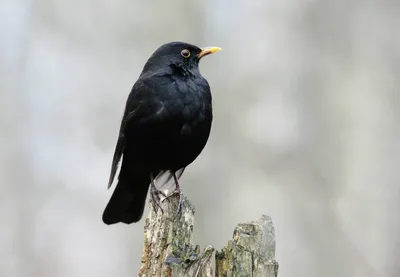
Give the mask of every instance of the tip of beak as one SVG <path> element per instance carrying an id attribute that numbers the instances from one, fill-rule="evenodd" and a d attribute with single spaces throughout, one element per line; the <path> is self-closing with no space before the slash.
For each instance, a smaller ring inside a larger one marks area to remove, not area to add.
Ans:
<path id="1" fill-rule="evenodd" d="M 210 53 L 214 53 L 223 50 L 219 47 L 206 47 L 202 48 L 202 51 L 205 51 Z"/>

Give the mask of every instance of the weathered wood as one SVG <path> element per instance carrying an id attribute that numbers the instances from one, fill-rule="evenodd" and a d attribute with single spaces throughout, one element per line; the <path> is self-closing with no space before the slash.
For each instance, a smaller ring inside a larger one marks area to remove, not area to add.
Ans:
<path id="1" fill-rule="evenodd" d="M 187 277 L 213 277 L 212 260 L 214 250 L 213 246 L 207 246 L 201 254 L 199 245 L 193 247 L 194 208 L 184 196 L 181 213 L 177 214 L 177 209 L 179 198 L 177 194 L 161 202 L 161 209 L 156 212 L 151 206 L 145 224 L 144 246 L 139 274 L 140 277 Z M 271 218 L 263 215 L 260 219 L 249 223 L 239 224 L 234 231 L 233 238 L 226 247 L 216 254 L 216 277 L 237 277 L 241 276 L 266 277 L 277 277 L 278 264 L 275 260 L 275 236 Z"/>
<path id="2" fill-rule="evenodd" d="M 161 208 L 156 213 L 151 206 L 145 225 L 144 247 L 142 255 L 141 267 L 139 272 L 139 276 L 144 277 L 164 277 L 173 276 L 179 277 L 183 276 L 200 277 L 212 277 L 212 259 L 214 248 L 208 245 L 200 255 L 200 246 L 194 247 L 192 243 L 193 239 L 194 213 L 194 208 L 185 197 L 183 197 L 181 213 L 177 214 L 177 210 L 179 198 L 177 194 L 161 202 Z"/>
<path id="3" fill-rule="evenodd" d="M 260 219 L 249 223 L 238 224 L 234 231 L 233 240 L 229 241 L 226 247 L 216 253 L 216 277 L 224 277 L 233 276 L 238 277 L 242 276 L 265 277 L 277 277 L 278 268 L 278 264 L 275 260 L 275 233 L 271 217 L 263 215 Z"/>

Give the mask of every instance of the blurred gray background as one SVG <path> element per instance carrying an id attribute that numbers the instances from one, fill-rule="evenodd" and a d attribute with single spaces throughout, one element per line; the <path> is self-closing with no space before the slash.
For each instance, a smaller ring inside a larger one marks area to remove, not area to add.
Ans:
<path id="1" fill-rule="evenodd" d="M 166 42 L 180 40 L 203 46 L 219 46 L 224 50 L 202 60 L 201 71 L 212 87 L 215 118 L 209 143 L 196 161 L 188 167 L 181 180 L 184 193 L 196 207 L 195 242 L 203 246 L 210 244 L 220 250 L 230 238 L 236 223 L 257 219 L 263 212 L 271 216 L 276 228 L 279 277 L 299 276 L 310 277 L 351 276 L 396 277 L 400 275 L 400 185 L 400 113 L 399 109 L 400 61 L 400 1 L 316 0 L 297 1 L 293 0 L 246 1 L 242 0 L 187 1 L 81 0 L 2 0 L 0 6 L 0 163 L 0 277 L 41 277 L 136 276 L 140 264 L 144 219 L 139 224 L 106 226 L 101 222 L 101 214 L 112 192 L 106 189 L 112 156 L 126 99 L 145 62 L 157 47 Z"/>

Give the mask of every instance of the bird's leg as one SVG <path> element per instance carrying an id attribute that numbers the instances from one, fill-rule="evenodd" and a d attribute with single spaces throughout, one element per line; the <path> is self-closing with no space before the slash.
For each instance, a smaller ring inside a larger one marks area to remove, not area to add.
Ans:
<path id="1" fill-rule="evenodd" d="M 178 179 L 175 172 L 172 172 L 175 183 L 175 189 L 173 193 L 172 192 L 172 196 L 174 194 L 179 194 L 179 201 L 177 211 L 177 213 L 180 213 L 182 205 L 182 191 L 179 184 Z"/>
<path id="2" fill-rule="evenodd" d="M 154 182 L 154 178 L 153 173 L 150 173 L 151 184 L 150 193 L 154 210 L 157 212 L 158 208 L 159 207 L 163 213 L 163 210 L 161 206 L 160 201 L 161 200 L 159 194 L 164 195 L 162 196 L 167 197 L 163 192 L 157 189 Z"/>
<path id="3" fill-rule="evenodd" d="M 179 214 L 181 210 L 182 206 L 182 199 L 183 199 L 182 195 L 182 191 L 179 184 L 178 179 L 175 172 L 171 172 L 171 174 L 174 179 L 175 186 L 175 190 L 167 197 L 166 198 L 168 201 L 170 197 L 176 194 L 180 195 L 179 196 L 179 199 L 177 211 L 177 214 Z"/>
<path id="4" fill-rule="evenodd" d="M 176 176 L 176 175 L 175 171 L 174 173 L 172 173 L 174 179 L 175 185 L 175 189 L 173 193 L 174 194 L 181 194 L 181 191 L 178 179 Z"/>

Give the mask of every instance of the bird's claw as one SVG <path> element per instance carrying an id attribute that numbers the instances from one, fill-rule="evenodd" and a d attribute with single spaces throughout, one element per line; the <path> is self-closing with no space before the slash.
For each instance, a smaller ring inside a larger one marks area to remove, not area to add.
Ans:
<path id="1" fill-rule="evenodd" d="M 166 198 L 167 198 L 167 196 L 163 191 L 159 190 L 152 184 L 151 187 L 150 194 L 152 201 L 153 208 L 155 211 L 156 213 L 158 210 L 158 208 L 160 208 L 162 213 L 164 212 L 161 206 L 161 201 L 160 194 Z"/>
<path id="2" fill-rule="evenodd" d="M 175 173 L 174 171 L 173 176 L 175 183 L 175 189 L 172 195 L 177 194 L 179 195 L 179 200 L 177 210 L 177 216 L 181 214 L 182 204 L 182 200 L 183 196 L 182 195 L 182 191 L 180 187 L 178 179 Z"/>
<path id="3" fill-rule="evenodd" d="M 165 199 L 169 201 L 169 198 L 175 195 L 179 195 L 179 200 L 177 210 L 176 212 L 178 216 L 179 215 L 182 209 L 183 199 L 183 195 L 182 191 L 178 186 L 172 193 L 165 198 Z"/>
<path id="4" fill-rule="evenodd" d="M 176 216 L 180 215 L 181 213 L 183 202 L 183 196 L 181 188 L 180 188 L 178 180 L 175 174 L 173 174 L 174 179 L 175 183 L 175 189 L 171 194 L 167 196 L 162 190 L 157 189 L 154 183 L 154 179 L 152 175 L 151 176 L 151 187 L 150 194 L 152 201 L 153 209 L 157 212 L 159 207 L 161 209 L 162 213 L 164 212 L 161 206 L 161 199 L 159 195 L 161 194 L 161 195 L 165 197 L 163 198 L 169 201 L 169 198 L 174 195 L 178 194 L 179 195 L 178 208 L 177 206 Z"/>
<path id="5" fill-rule="evenodd" d="M 179 189 L 177 190 L 175 190 L 173 194 L 179 194 L 179 200 L 177 210 L 177 215 L 180 215 L 181 214 L 182 206 L 183 195 L 181 190 Z"/>

